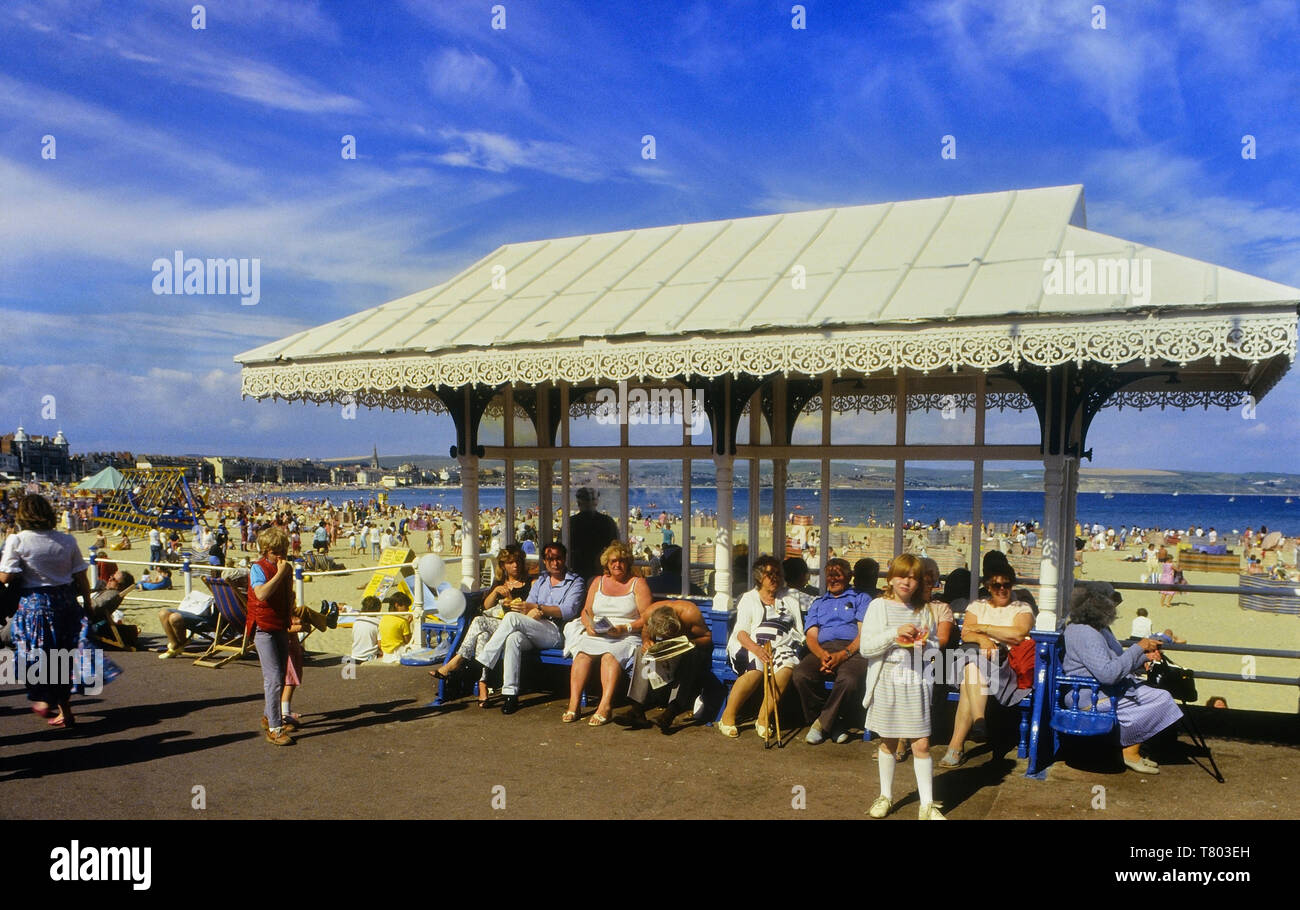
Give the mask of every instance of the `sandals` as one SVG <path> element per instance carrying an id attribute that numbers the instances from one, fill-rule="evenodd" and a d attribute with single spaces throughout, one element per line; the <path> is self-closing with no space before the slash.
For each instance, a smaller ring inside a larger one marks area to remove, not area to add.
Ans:
<path id="1" fill-rule="evenodd" d="M 75 726 L 75 718 L 69 715 L 59 715 L 51 719 L 47 720 L 47 725 L 55 729 L 69 728 Z"/>
<path id="2" fill-rule="evenodd" d="M 588 723 L 589 726 L 596 727 L 602 726 L 607 724 L 610 722 L 609 718 L 597 712 L 598 713 L 593 714 Z"/>
<path id="3" fill-rule="evenodd" d="M 739 738 L 739 733 L 738 728 L 734 725 L 726 724 L 719 721 L 715 725 L 719 732 L 729 738 Z"/>
<path id="4" fill-rule="evenodd" d="M 429 670 L 429 675 L 439 681 L 451 681 L 451 675 L 443 672 L 441 667 L 430 671 Z"/>
<path id="5" fill-rule="evenodd" d="M 477 701 L 478 706 L 482 709 L 489 709 L 490 695 L 486 684 L 480 681 L 477 691 L 478 694 Z"/>
<path id="6" fill-rule="evenodd" d="M 570 724 L 576 722 L 578 718 L 577 712 L 573 711 L 565 711 L 560 721 L 565 724 Z"/>
<path id="7" fill-rule="evenodd" d="M 956 750 L 949 750 L 939 761 L 939 766 L 947 768 L 956 768 L 963 764 L 966 760 L 966 755 L 964 751 Z"/>

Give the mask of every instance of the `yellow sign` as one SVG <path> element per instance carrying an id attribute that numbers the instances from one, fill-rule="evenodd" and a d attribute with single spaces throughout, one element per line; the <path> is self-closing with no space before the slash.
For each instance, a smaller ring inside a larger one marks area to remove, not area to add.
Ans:
<path id="1" fill-rule="evenodd" d="M 404 593 L 414 601 L 413 592 L 405 580 L 414 575 L 413 567 L 407 566 L 399 569 L 388 569 L 375 572 L 363 592 L 363 596 L 374 596 L 382 600 L 389 595 L 398 592 Z M 380 565 L 389 565 L 414 561 L 414 552 L 408 549 L 390 548 L 381 552 Z"/>

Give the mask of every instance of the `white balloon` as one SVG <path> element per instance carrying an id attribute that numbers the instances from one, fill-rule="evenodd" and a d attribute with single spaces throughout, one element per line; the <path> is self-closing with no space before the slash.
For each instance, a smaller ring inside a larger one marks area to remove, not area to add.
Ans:
<path id="1" fill-rule="evenodd" d="M 466 599 L 464 593 L 457 588 L 449 588 L 438 595 L 435 601 L 436 613 L 443 621 L 454 622 L 463 614 L 466 606 Z"/>
<path id="2" fill-rule="evenodd" d="M 445 564 L 440 556 L 431 553 L 423 556 L 417 561 L 417 573 L 427 588 L 437 590 L 439 583 L 443 580 L 445 572 Z"/>

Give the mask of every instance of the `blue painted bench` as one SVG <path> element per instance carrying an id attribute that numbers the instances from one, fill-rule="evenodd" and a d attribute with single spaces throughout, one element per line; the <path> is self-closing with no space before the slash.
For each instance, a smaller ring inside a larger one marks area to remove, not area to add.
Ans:
<path id="1" fill-rule="evenodd" d="M 1029 765 L 1027 776 L 1043 780 L 1047 769 L 1056 759 L 1062 745 L 1062 736 L 1090 736 L 1109 735 L 1117 726 L 1113 700 L 1105 697 L 1105 705 L 1099 705 L 1103 698 L 1100 682 L 1091 677 L 1067 676 L 1063 670 L 1064 641 L 1061 632 L 1035 630 L 1031 635 L 1036 643 L 1035 683 L 1033 692 L 1028 750 Z"/>

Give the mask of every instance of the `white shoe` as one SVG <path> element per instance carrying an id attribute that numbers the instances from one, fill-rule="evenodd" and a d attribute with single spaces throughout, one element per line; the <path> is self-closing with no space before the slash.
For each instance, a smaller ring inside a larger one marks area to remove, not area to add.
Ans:
<path id="1" fill-rule="evenodd" d="M 805 737 L 805 742 L 810 745 L 817 745 L 823 743 L 826 737 L 820 726 L 819 721 L 814 720 Z"/>
<path id="2" fill-rule="evenodd" d="M 887 816 L 893 807 L 892 800 L 888 796 L 881 794 L 873 803 L 869 811 L 869 816 L 877 819 L 881 819 Z"/>
<path id="3" fill-rule="evenodd" d="M 769 728 L 761 724 L 755 723 L 754 730 L 760 737 L 766 741 L 770 732 Z"/>
<path id="4" fill-rule="evenodd" d="M 919 810 L 918 816 L 919 820 L 946 820 L 945 816 L 940 812 L 941 804 L 936 802 L 922 805 Z"/>

